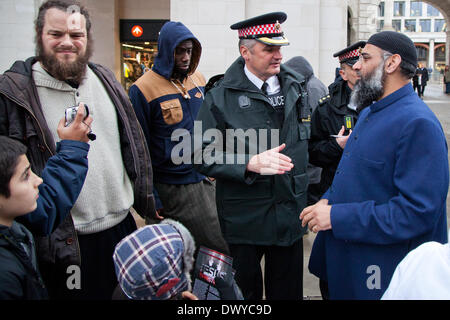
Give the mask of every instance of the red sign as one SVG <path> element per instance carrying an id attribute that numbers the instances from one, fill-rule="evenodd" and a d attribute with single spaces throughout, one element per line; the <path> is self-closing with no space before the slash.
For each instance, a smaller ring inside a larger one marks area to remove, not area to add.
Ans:
<path id="1" fill-rule="evenodd" d="M 143 28 L 141 26 L 137 25 L 136 25 L 131 28 L 131 32 L 134 37 L 138 37 L 142 36 L 143 32 Z"/>

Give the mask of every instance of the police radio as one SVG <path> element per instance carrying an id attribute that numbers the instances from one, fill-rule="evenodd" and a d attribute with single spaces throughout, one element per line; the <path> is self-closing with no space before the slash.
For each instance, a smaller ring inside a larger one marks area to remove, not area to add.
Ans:
<path id="1" fill-rule="evenodd" d="M 354 125 L 354 121 L 353 116 L 349 115 L 345 115 L 344 118 L 344 122 L 345 132 L 347 132 L 351 130 L 353 130 Z"/>

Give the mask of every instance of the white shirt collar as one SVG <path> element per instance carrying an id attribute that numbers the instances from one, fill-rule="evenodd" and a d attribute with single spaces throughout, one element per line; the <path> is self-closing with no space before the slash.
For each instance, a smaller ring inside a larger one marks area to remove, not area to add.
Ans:
<path id="1" fill-rule="evenodd" d="M 348 108 L 356 111 L 357 110 L 357 106 L 353 104 L 349 103 L 347 106 Z"/>
<path id="2" fill-rule="evenodd" d="M 268 86 L 267 90 L 268 94 L 273 94 L 279 92 L 281 87 L 277 76 L 273 74 L 273 76 L 266 80 Z M 244 67 L 244 72 L 248 78 L 257 88 L 261 89 L 262 85 L 263 85 L 264 81 L 259 78 L 255 75 L 248 69 L 246 65 Z"/>

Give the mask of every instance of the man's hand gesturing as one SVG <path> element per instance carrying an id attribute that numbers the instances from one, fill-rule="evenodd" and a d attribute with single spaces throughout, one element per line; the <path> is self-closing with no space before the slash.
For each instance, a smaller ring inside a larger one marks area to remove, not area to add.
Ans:
<path id="1" fill-rule="evenodd" d="M 268 175 L 283 174 L 293 168 L 292 160 L 287 156 L 281 153 L 280 153 L 286 146 L 284 143 L 283 144 L 274 148 L 253 156 L 250 160 L 247 166 L 247 170 L 264 175 Z"/>

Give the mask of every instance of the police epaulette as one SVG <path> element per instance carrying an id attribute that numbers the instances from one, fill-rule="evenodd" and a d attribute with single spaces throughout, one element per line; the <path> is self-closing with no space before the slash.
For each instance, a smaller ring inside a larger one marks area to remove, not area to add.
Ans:
<path id="1" fill-rule="evenodd" d="M 330 100 L 331 97 L 328 93 L 328 95 L 323 97 L 319 99 L 318 103 L 320 106 L 324 104 L 329 100 Z"/>

